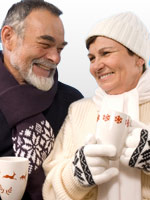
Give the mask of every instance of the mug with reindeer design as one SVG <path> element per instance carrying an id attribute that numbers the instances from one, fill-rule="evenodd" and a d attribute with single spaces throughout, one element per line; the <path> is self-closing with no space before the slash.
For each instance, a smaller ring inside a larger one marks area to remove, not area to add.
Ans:
<path id="1" fill-rule="evenodd" d="M 0 196 L 2 200 L 21 200 L 23 195 L 25 191 L 26 186 L 28 177 L 28 158 L 16 157 L 11 156 L 13 157 L 0 157 Z"/>
<path id="2" fill-rule="evenodd" d="M 115 111 L 108 108 L 103 108 L 98 114 L 97 119 L 96 138 L 99 143 L 106 144 L 110 144 L 115 146 L 116 148 L 116 156 L 111 159 L 114 160 L 115 160 L 119 158 L 121 154 L 125 141 L 126 138 L 128 134 L 129 128 L 131 123 L 131 119 L 130 116 L 122 112 Z"/>

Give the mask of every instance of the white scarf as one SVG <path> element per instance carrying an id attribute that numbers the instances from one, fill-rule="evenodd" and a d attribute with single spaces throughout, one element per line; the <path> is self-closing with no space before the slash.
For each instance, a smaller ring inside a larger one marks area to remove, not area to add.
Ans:
<path id="1" fill-rule="evenodd" d="M 136 87 L 130 91 L 122 94 L 116 95 L 109 95 L 104 92 L 101 88 L 96 89 L 95 94 L 93 98 L 93 100 L 97 106 L 98 110 L 101 110 L 102 107 L 105 106 L 117 111 L 123 112 L 131 116 L 131 118 L 135 120 L 139 120 L 139 104 L 141 104 L 150 101 L 150 69 L 147 69 L 143 74 L 140 79 Z M 133 168 L 128 167 L 128 168 L 123 166 L 119 161 L 112 161 L 110 166 L 114 166 L 118 168 L 119 168 L 119 175 L 107 183 L 100 185 L 98 189 L 98 195 L 97 200 L 141 200 L 141 177 L 140 170 Z"/>

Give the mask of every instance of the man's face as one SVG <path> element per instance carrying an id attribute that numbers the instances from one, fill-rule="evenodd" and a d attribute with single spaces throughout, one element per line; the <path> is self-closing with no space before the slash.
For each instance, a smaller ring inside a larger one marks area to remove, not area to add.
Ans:
<path id="1" fill-rule="evenodd" d="M 21 78 L 27 82 L 42 90 L 48 90 L 52 87 L 53 83 L 53 77 L 57 66 L 61 59 L 60 54 L 66 43 L 64 41 L 64 31 L 62 23 L 59 17 L 55 16 L 46 10 L 33 10 L 30 14 L 25 20 L 25 30 L 23 38 L 18 37 L 14 38 L 14 43 L 13 48 L 9 55 L 9 62 L 11 66 L 15 68 L 18 73 L 16 77 Z"/>

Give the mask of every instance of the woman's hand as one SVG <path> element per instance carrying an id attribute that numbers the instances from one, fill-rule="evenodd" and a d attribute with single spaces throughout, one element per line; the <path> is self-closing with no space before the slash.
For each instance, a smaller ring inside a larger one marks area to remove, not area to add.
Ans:
<path id="1" fill-rule="evenodd" d="M 149 127 L 142 123 L 133 121 L 130 130 L 129 134 L 126 140 L 125 146 L 124 148 L 121 156 L 120 159 L 123 164 L 127 166 L 134 167 L 145 170 L 145 171 L 150 172 L 150 134 Z"/>
<path id="2" fill-rule="evenodd" d="M 119 172 L 117 168 L 109 168 L 109 157 L 111 157 L 115 156 L 116 152 L 116 148 L 112 145 L 108 145 L 96 144 L 92 138 L 90 138 L 88 143 L 84 146 L 77 150 L 73 163 L 73 169 L 74 175 L 81 184 L 85 186 L 99 185 L 106 182 L 110 180 L 115 176 L 118 175 Z"/>

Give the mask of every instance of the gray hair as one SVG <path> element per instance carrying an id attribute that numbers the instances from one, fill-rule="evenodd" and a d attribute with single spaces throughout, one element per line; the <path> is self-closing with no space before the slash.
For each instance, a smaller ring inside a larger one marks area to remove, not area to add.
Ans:
<path id="1" fill-rule="evenodd" d="M 52 4 L 42 0 L 23 0 L 20 2 L 16 3 L 11 6 L 7 13 L 2 25 L 2 27 L 3 29 L 3 26 L 8 25 L 12 27 L 19 36 L 22 36 L 24 32 L 24 21 L 25 19 L 33 10 L 44 9 L 57 16 L 61 15 L 62 13 L 62 11 L 57 8 L 57 7 Z"/>

